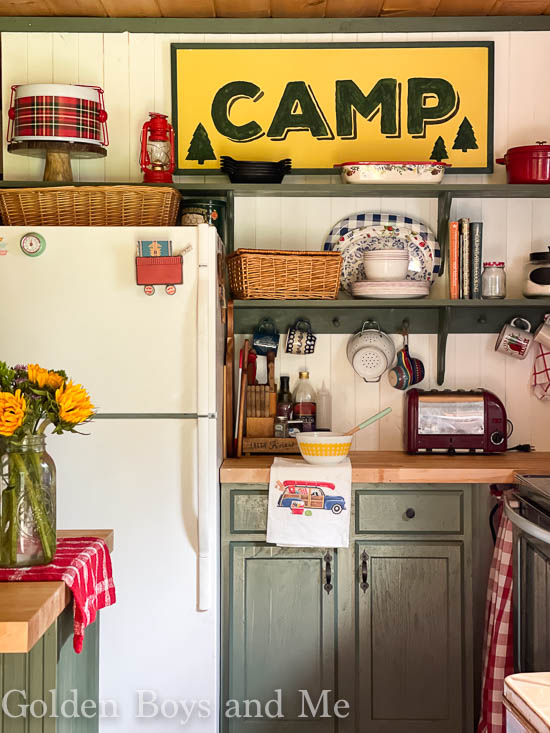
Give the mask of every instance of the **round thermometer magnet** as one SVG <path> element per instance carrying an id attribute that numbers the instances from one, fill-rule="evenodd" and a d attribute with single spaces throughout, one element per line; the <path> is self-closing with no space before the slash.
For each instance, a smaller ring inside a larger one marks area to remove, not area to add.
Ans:
<path id="1" fill-rule="evenodd" d="M 29 232 L 22 237 L 20 241 L 20 246 L 24 254 L 32 257 L 36 257 L 42 254 L 46 247 L 46 240 L 41 234 L 33 232 Z"/>

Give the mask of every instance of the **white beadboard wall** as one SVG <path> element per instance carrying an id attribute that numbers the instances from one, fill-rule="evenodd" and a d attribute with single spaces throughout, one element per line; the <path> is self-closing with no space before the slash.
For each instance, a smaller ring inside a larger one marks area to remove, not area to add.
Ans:
<path id="1" fill-rule="evenodd" d="M 516 32 L 488 34 L 456 33 L 393 34 L 207 35 L 2 33 L 3 122 L 5 131 L 11 84 L 45 82 L 99 84 L 104 88 L 109 120 L 110 148 L 105 160 L 73 162 L 75 180 L 139 181 L 139 132 L 150 111 L 171 112 L 170 42 L 288 42 L 446 40 L 495 40 L 495 155 L 501 155 L 511 146 L 550 138 L 550 32 Z M 361 210 L 405 214 L 420 218 L 436 229 L 437 203 L 429 199 L 355 198 L 244 198 L 236 200 L 236 246 L 249 247 L 319 249 L 329 229 L 339 218 Z M 393 415 L 357 435 L 355 449 L 399 449 L 402 445 L 403 393 L 390 387 L 385 376 L 379 384 L 366 384 L 354 374 L 346 358 L 347 334 L 319 336 L 315 355 L 304 358 L 282 355 L 277 358 L 277 374 L 288 373 L 294 378 L 299 368 L 306 364 L 316 387 L 324 380 L 332 395 L 334 428 L 348 428 L 382 407 L 392 405 Z M 529 385 L 533 357 L 521 362 L 494 353 L 495 335 L 451 335 L 448 340 L 445 388 L 487 387 L 501 397 L 514 424 L 513 442 L 532 442 L 539 450 L 550 450 L 550 405 L 534 398 Z M 509 297 L 520 297 L 523 266 L 530 251 L 546 247 L 550 240 L 550 202 L 546 200 L 466 199 L 453 203 L 452 217 L 467 216 L 484 222 L 484 258 L 506 260 Z M 4 178 L 34 181 L 41 178 L 43 162 L 6 153 L 4 140 Z M 427 376 L 422 387 L 435 387 L 436 335 L 412 335 L 410 341 L 411 353 L 424 360 Z M 467 176 L 471 182 L 505 181 L 504 169 L 498 166 L 493 176 Z M 444 296 L 448 285 L 443 278 L 434 287 L 434 294 Z M 400 346 L 400 336 L 393 336 Z"/>

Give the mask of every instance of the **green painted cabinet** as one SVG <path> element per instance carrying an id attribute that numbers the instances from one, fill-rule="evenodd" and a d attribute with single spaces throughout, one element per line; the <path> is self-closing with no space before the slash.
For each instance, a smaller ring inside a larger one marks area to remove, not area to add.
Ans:
<path id="1" fill-rule="evenodd" d="M 464 725 L 462 663 L 463 636 L 461 547 L 459 543 L 416 542 L 356 543 L 356 557 L 367 582 L 357 586 L 356 634 L 358 658 L 357 673 L 362 692 L 357 701 L 359 723 L 358 730 L 376 733 L 461 733 Z"/>
<path id="2" fill-rule="evenodd" d="M 333 706 L 333 692 L 336 687 L 336 660 L 337 594 L 333 574 L 334 554 L 333 550 L 281 548 L 254 543 L 231 542 L 229 546 L 230 574 L 230 615 L 228 621 L 228 673 L 225 715 L 227 732 L 242 731 L 245 715 L 247 732 L 254 733 L 288 730 L 288 726 L 300 724 L 300 729 L 308 730 L 308 717 L 311 707 L 301 690 L 306 690 L 315 707 L 324 690 L 330 690 L 326 700 Z M 316 733 L 329 733 L 335 730 L 333 718 L 316 720 L 309 716 L 309 727 L 313 726 Z M 285 718 L 270 718 L 280 714 Z"/>
<path id="3" fill-rule="evenodd" d="M 82 653 L 77 655 L 73 650 L 73 611 L 71 603 L 28 653 L 0 654 L 0 692 L 5 708 L 0 715 L 0 733 L 97 733 L 99 729 L 99 719 L 97 715 L 99 696 L 99 613 L 94 623 L 87 628 Z M 83 708 L 84 701 L 92 701 Z"/>
<path id="4" fill-rule="evenodd" d="M 469 733 L 474 731 L 472 649 L 472 487 L 452 485 L 354 485 L 349 548 L 279 548 L 265 543 L 267 489 L 264 485 L 222 485 L 222 603 L 223 625 L 222 652 L 223 669 L 221 730 L 225 733 L 295 733 L 308 730 L 323 733 Z M 273 699 L 281 688 L 283 719 L 265 716 L 265 701 Z M 260 700 L 262 717 L 243 719 L 247 700 Z M 306 690 L 314 706 L 321 702 L 315 717 L 299 715 L 312 712 L 300 690 Z M 224 715 L 233 700 L 238 702 L 240 719 Z M 326 592 L 327 568 L 333 588 Z"/>

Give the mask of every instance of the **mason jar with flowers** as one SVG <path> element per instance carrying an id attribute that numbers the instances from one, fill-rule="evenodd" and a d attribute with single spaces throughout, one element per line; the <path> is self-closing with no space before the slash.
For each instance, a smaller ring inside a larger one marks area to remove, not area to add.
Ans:
<path id="1" fill-rule="evenodd" d="M 94 416 L 94 407 L 87 392 L 81 385 L 73 383 L 63 370 L 48 370 L 36 364 L 9 366 L 0 360 L 0 567 L 18 567 L 47 564 L 53 559 L 56 548 L 56 477 L 55 464 L 46 450 L 45 431 L 51 425 L 54 433 L 77 432 L 76 427 L 89 421 Z"/>

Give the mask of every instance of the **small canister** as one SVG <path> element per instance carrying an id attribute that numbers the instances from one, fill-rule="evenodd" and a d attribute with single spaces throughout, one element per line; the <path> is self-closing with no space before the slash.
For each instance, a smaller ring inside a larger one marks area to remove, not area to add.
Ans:
<path id="1" fill-rule="evenodd" d="M 523 295 L 528 298 L 547 297 L 550 295 L 550 246 L 547 251 L 531 252 L 529 261 L 526 266 L 524 283 L 523 288 Z"/>
<path id="2" fill-rule="evenodd" d="M 226 204 L 224 200 L 212 199 L 184 199 L 181 210 L 181 226 L 194 226 L 203 223 L 215 226 L 222 241 L 226 242 L 225 220 Z"/>
<path id="3" fill-rule="evenodd" d="M 482 285 L 482 299 L 501 299 L 506 297 L 506 276 L 504 268 L 504 262 L 483 262 Z"/>
<path id="4" fill-rule="evenodd" d="M 287 438 L 289 434 L 288 431 L 288 418 L 283 416 L 278 416 L 275 418 L 274 433 L 275 438 Z"/>

